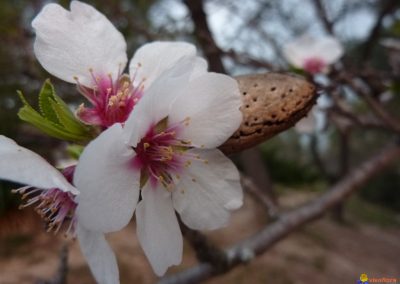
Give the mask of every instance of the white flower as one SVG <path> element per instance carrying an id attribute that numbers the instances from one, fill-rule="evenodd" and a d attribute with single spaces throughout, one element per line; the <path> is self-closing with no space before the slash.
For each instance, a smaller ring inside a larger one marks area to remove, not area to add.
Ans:
<path id="1" fill-rule="evenodd" d="M 87 259 L 96 279 L 100 283 L 119 283 L 117 263 L 112 251 L 106 241 L 103 234 L 89 231 L 82 227 L 76 217 L 75 212 L 77 204 L 75 199 L 79 192 L 71 183 L 74 167 L 68 167 L 62 173 L 56 169 L 41 157 L 35 153 L 18 145 L 12 140 L 4 136 L 0 135 L 0 179 L 6 180 L 27 185 L 13 191 L 22 195 L 22 199 L 27 201 L 20 207 L 35 206 L 36 211 L 47 221 L 49 230 L 59 231 L 62 226 L 66 227 L 66 234 L 76 235 L 79 240 L 81 248 Z"/>
<path id="2" fill-rule="evenodd" d="M 80 191 L 77 215 L 81 225 L 90 231 L 107 233 L 118 230 L 127 225 L 136 209 L 137 234 L 144 251 L 157 275 L 163 275 L 168 267 L 181 263 L 183 241 L 175 211 L 179 213 L 181 220 L 190 228 L 202 230 L 215 229 L 227 225 L 231 210 L 241 207 L 243 198 L 238 172 L 233 163 L 216 148 L 229 138 L 240 125 L 242 118 L 240 110 L 241 102 L 238 86 L 235 80 L 225 75 L 207 72 L 205 67 L 193 53 L 194 47 L 188 44 L 174 43 L 156 43 L 143 46 L 134 56 L 133 63 L 140 62 L 143 67 L 137 75 L 146 77 L 152 82 L 124 125 L 114 124 L 88 145 L 81 156 L 74 177 L 74 183 Z M 98 260 L 99 255 L 86 255 L 93 264 Z M 115 257 L 103 252 L 102 257 Z"/>
<path id="3" fill-rule="evenodd" d="M 41 157 L 35 153 L 18 145 L 12 140 L 0 134 L 0 179 L 7 180 L 23 184 L 27 184 L 33 187 L 39 188 L 47 190 L 53 188 L 58 188 L 64 192 L 70 192 L 73 194 L 78 194 L 78 190 L 71 185 L 61 173 Z"/>
<path id="4" fill-rule="evenodd" d="M 319 38 L 315 38 L 308 35 L 304 35 L 286 44 L 283 48 L 283 53 L 287 61 L 292 65 L 298 68 L 300 68 L 312 74 L 323 72 L 326 72 L 328 66 L 336 62 L 343 54 L 343 48 L 340 42 L 335 37 L 329 36 Z"/>
<path id="5" fill-rule="evenodd" d="M 59 5 L 53 3 L 46 5 L 33 21 L 32 25 L 36 33 L 34 48 L 35 54 L 42 66 L 51 74 L 65 81 L 72 83 L 77 83 L 78 89 L 88 100 L 92 105 L 91 109 L 81 105 L 77 112 L 78 117 L 88 124 L 98 125 L 104 128 L 108 128 L 115 123 L 124 123 L 145 90 L 149 87 L 160 72 L 158 65 L 168 66 L 182 56 L 194 54 L 196 49 L 184 43 L 177 45 L 171 50 L 167 44 L 161 43 L 154 43 L 153 52 L 149 55 L 145 49 L 139 50 L 136 57 L 129 64 L 129 75 L 122 73 L 127 65 L 126 43 L 122 35 L 105 16 L 89 5 L 78 1 L 72 1 L 70 5 L 70 12 Z M 197 63 L 199 68 L 207 68 L 204 60 L 198 58 Z"/>

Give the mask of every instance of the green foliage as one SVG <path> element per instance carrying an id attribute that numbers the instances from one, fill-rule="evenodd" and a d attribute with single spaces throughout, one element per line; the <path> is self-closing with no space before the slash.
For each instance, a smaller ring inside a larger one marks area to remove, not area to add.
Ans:
<path id="1" fill-rule="evenodd" d="M 393 169 L 381 175 L 369 183 L 366 188 L 361 191 L 361 196 L 365 199 L 371 202 L 375 202 L 377 204 L 381 204 L 395 210 L 400 211 L 400 177 L 398 169 Z"/>
<path id="2" fill-rule="evenodd" d="M 75 142 L 85 142 L 93 138 L 93 129 L 90 127 L 85 125 L 76 118 L 67 105 L 59 96 L 57 96 L 53 86 L 49 80 L 46 80 L 39 94 L 39 112 L 33 109 L 20 91 L 18 93 L 24 105 L 18 113 L 20 119 L 33 125 L 48 135 L 60 139 Z"/>
<path id="3" fill-rule="evenodd" d="M 277 137 L 263 144 L 262 149 L 263 158 L 267 166 L 272 179 L 276 182 L 286 185 L 299 185 L 318 181 L 320 178 L 310 162 L 306 159 L 306 155 L 304 155 L 302 160 L 301 153 L 305 151 L 301 149 L 297 139 L 292 139 L 292 137 L 286 137 L 287 139 L 282 139 Z M 285 136 L 288 136 L 294 133 L 291 133 Z"/>
<path id="4" fill-rule="evenodd" d="M 386 207 L 387 204 L 379 204 L 374 200 L 366 201 L 356 196 L 354 196 L 347 202 L 346 207 L 349 213 L 353 216 L 359 221 L 384 227 L 391 226 L 400 226 L 400 222 L 396 216 L 396 213 Z"/>

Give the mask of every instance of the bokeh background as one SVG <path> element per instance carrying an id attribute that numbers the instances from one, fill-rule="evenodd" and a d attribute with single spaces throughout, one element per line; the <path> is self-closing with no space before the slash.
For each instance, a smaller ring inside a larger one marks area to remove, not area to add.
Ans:
<path id="1" fill-rule="evenodd" d="M 341 41 L 346 53 L 335 68 L 366 79 L 373 99 L 391 116 L 400 121 L 400 3 L 396 0 L 248 0 L 206 0 L 202 3 L 217 51 L 195 31 L 196 19 L 192 17 L 188 7 L 197 1 L 160 0 L 156 1 L 135 0 L 105 1 L 86 1 L 105 14 L 124 35 L 128 44 L 128 55 L 132 56 L 136 48 L 147 42 L 157 40 L 183 40 L 196 44 L 201 54 L 213 54 L 221 59 L 227 72 L 236 75 L 274 71 L 293 71 L 282 54 L 282 47 L 299 35 L 307 33 L 316 37 L 332 34 Z M 355 283 L 362 272 L 377 277 L 396 277 L 400 282 L 400 164 L 389 167 L 341 205 L 321 219 L 298 230 L 256 260 L 225 275 L 212 279 L 208 283 Z M 384 148 L 387 143 L 399 136 L 398 132 L 388 131 L 357 92 L 345 85 L 332 81 L 332 75 L 308 77 L 318 84 L 320 96 L 318 103 L 320 110 L 316 118 L 317 124 L 306 134 L 293 128 L 260 145 L 258 153 L 262 159 L 262 166 L 247 174 L 253 177 L 263 190 L 262 195 L 283 210 L 292 208 L 323 193 L 371 154 Z M 37 95 L 44 80 L 50 77 L 59 95 L 74 107 L 85 101 L 73 86 L 50 76 L 38 63 L 33 52 L 34 33 L 30 25 L 33 18 L 47 2 L 56 2 L 68 8 L 69 1 L 16 0 L 2 0 L 0 4 L 0 134 L 13 138 L 20 144 L 37 152 L 55 164 L 65 157 L 65 143 L 46 136 L 18 120 L 17 113 L 21 105 L 15 90 L 21 90 L 33 105 L 37 105 Z M 76 242 L 45 233 L 42 223 L 32 210 L 17 210 L 20 200 L 9 191 L 17 186 L 0 180 L 0 283 L 45 283 L 56 278 L 63 246 L 69 247 L 67 283 L 94 283 Z M 158 280 L 152 273 L 135 237 L 134 223 L 124 230 L 109 237 L 121 264 L 122 283 L 153 283 Z M 235 213 L 230 227 L 206 234 L 217 244 L 226 247 L 252 234 L 270 222 L 266 205 L 249 193 L 246 197 L 244 208 Z M 170 270 L 169 275 L 194 265 L 196 261 L 192 248 L 187 244 L 182 265 Z M 245 172 L 244 160 L 238 155 L 233 158 Z M 355 117 L 372 123 L 358 124 L 353 121 Z M 338 109 L 347 111 L 344 116 Z"/>

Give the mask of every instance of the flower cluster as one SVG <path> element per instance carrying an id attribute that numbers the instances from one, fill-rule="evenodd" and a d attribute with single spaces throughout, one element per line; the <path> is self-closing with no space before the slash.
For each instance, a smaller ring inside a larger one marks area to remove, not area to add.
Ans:
<path id="1" fill-rule="evenodd" d="M 77 238 L 94 276 L 99 283 L 120 283 L 116 258 L 105 238 L 105 233 L 116 231 L 126 226 L 136 212 L 137 235 L 145 253 L 156 274 L 163 275 L 169 266 L 179 264 L 182 258 L 183 242 L 176 212 L 188 227 L 200 230 L 216 229 L 226 225 L 231 212 L 242 205 L 243 195 L 236 166 L 216 148 L 227 140 L 240 125 L 242 118 L 240 110 L 241 102 L 237 81 L 225 75 L 208 72 L 205 60 L 197 56 L 194 45 L 180 42 L 156 42 L 147 44 L 138 49 L 130 62 L 128 74 L 124 73 L 127 62 L 126 43 L 120 32 L 99 12 L 88 4 L 72 0 L 69 11 L 57 4 L 47 4 L 32 22 L 36 35 L 34 51 L 43 68 L 56 77 L 75 85 L 92 106 L 81 105 L 76 111 L 77 118 L 72 116 L 49 82 L 44 85 L 40 95 L 40 113 L 33 110 L 23 98 L 25 105 L 19 116 L 52 136 L 82 143 L 92 135 L 97 135 L 84 148 L 75 166 L 59 171 L 36 154 L 18 145 L 8 138 L 0 135 L 0 178 L 27 185 L 13 191 L 22 195 L 23 207 L 32 205 L 47 222 L 49 230 L 57 232 L 62 228 Z"/>

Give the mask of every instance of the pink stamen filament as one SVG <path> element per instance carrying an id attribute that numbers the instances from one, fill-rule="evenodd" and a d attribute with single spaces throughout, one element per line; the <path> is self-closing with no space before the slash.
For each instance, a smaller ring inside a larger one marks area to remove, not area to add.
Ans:
<path id="1" fill-rule="evenodd" d="M 34 209 L 47 223 L 47 231 L 49 232 L 53 230 L 56 235 L 62 226 L 66 224 L 67 228 L 65 234 L 74 236 L 75 230 L 76 219 L 74 215 L 77 205 L 74 195 L 69 192 L 64 192 L 57 188 L 45 190 L 40 189 L 29 186 L 25 186 L 18 189 L 15 189 L 11 192 L 21 194 L 21 199 L 26 201 L 26 203 L 20 205 L 19 209 L 25 208 L 32 205 L 37 204 Z M 64 169 L 63 173 L 66 178 L 71 182 L 75 166 Z"/>
<path id="2" fill-rule="evenodd" d="M 140 170 L 142 175 L 148 175 L 151 182 L 154 187 L 157 183 L 161 183 L 166 189 L 170 191 L 174 189 L 174 182 L 173 175 L 179 179 L 179 175 L 185 167 L 189 167 L 192 163 L 191 160 L 199 160 L 204 162 L 208 162 L 202 159 L 198 156 L 188 151 L 193 147 L 191 141 L 189 141 L 179 138 L 179 134 L 184 126 L 187 126 L 189 122 L 189 117 L 176 125 L 165 126 L 165 129 L 161 130 L 157 130 L 158 126 L 160 122 L 150 127 L 146 134 L 137 145 L 134 149 L 136 155 L 132 162 L 134 168 Z"/>
<path id="3" fill-rule="evenodd" d="M 124 123 L 132 110 L 143 94 L 143 80 L 138 85 L 134 86 L 134 81 L 132 80 L 126 75 L 119 73 L 118 77 L 114 81 L 111 74 L 104 76 L 96 76 L 91 68 L 89 71 L 91 75 L 93 83 L 93 87 L 89 88 L 84 86 L 79 82 L 78 78 L 75 78 L 78 91 L 89 100 L 93 107 L 89 108 L 85 108 L 82 104 L 79 108 L 77 113 L 81 120 L 89 124 L 98 125 L 106 128 L 116 123 Z"/>

